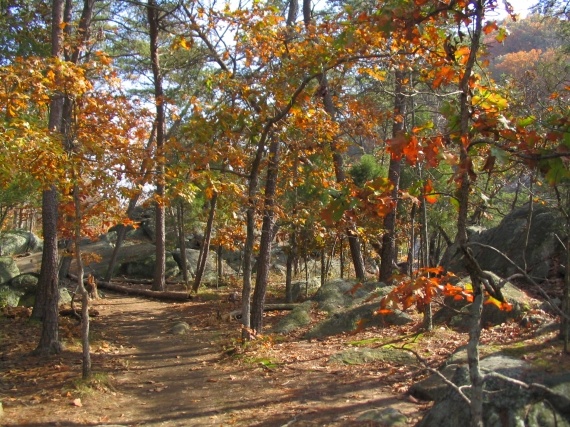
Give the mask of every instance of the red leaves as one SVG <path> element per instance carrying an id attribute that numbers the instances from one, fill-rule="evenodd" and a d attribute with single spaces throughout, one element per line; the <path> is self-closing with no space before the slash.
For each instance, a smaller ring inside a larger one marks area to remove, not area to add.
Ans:
<path id="1" fill-rule="evenodd" d="M 444 274 L 443 268 L 438 266 L 434 268 L 428 268 L 422 269 L 416 272 L 413 278 L 405 276 L 393 290 L 381 300 L 381 306 L 376 314 L 387 314 L 400 306 L 403 311 L 414 306 L 420 311 L 438 295 L 458 297 L 460 299 L 467 299 L 469 302 L 472 297 L 469 292 L 462 288 L 451 284 L 450 280 L 455 277 L 453 273 L 448 272 Z"/>

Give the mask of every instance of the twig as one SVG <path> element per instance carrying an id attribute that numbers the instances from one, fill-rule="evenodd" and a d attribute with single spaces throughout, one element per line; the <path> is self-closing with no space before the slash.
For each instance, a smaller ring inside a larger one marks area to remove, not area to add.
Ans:
<path id="1" fill-rule="evenodd" d="M 536 287 L 539 291 L 547 300 L 550 306 L 562 317 L 570 321 L 570 317 L 566 314 L 554 303 L 550 297 L 535 280 L 531 277 L 519 266 L 506 255 L 502 252 L 492 246 L 480 243 L 474 242 L 469 242 L 468 245 L 473 246 L 477 246 L 491 250 L 497 253 L 514 266 L 520 273 L 523 277 Z"/>
<path id="2" fill-rule="evenodd" d="M 399 347 L 399 349 L 407 351 L 413 354 L 424 367 L 430 372 L 436 375 L 446 384 L 456 391 L 465 402 L 469 405 L 471 405 L 471 401 L 469 397 L 463 392 L 463 388 L 467 389 L 471 386 L 458 386 L 448 379 L 438 370 L 429 366 L 428 362 L 415 351 L 411 349 L 404 347 Z"/>

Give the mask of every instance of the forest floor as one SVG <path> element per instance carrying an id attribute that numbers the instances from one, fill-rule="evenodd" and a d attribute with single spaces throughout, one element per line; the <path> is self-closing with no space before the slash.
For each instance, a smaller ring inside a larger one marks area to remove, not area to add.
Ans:
<path id="1" fill-rule="evenodd" d="M 122 295 L 104 291 L 104 297 L 91 303 L 99 314 L 91 319 L 91 348 L 93 376 L 88 382 L 81 379 L 81 353 L 80 326 L 75 318 L 60 317 L 60 336 L 66 349 L 59 355 L 47 359 L 30 355 L 39 340 L 40 325 L 29 320 L 30 310 L 25 308 L 7 309 L 0 315 L 0 401 L 3 407 L 0 425 L 5 427 L 84 426 L 363 426 L 381 425 L 359 420 L 359 416 L 371 409 L 393 408 L 406 416 L 408 425 L 415 425 L 431 405 L 408 396 L 406 392 L 411 384 L 427 375 L 427 371 L 418 365 L 402 365 L 381 361 L 357 365 L 331 363 L 332 355 L 361 344 L 411 346 L 435 367 L 466 342 L 468 336 L 440 326 L 432 333 L 419 334 L 414 329 L 418 323 L 406 327 L 374 328 L 320 340 L 306 340 L 301 337 L 307 329 L 286 335 L 266 334 L 240 347 L 241 330 L 238 321 L 222 321 L 217 313 L 227 313 L 236 308 L 227 301 L 227 290 L 205 289 L 192 301 L 171 303 Z M 482 331 L 483 354 L 498 351 L 506 347 L 517 350 L 521 357 L 540 360 L 547 370 L 570 370 L 570 357 L 562 357 L 562 343 L 554 340 L 555 332 L 541 334 L 513 323 Z M 264 319 L 267 330 L 288 312 L 269 312 Z M 172 326 L 185 321 L 191 329 L 180 336 L 172 332 Z M 312 314 L 315 323 L 325 315 L 315 310 Z"/>

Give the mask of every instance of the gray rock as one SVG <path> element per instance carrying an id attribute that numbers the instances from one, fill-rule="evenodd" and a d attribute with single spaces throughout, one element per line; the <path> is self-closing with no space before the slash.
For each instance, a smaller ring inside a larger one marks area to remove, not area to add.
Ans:
<path id="1" fill-rule="evenodd" d="M 563 248 L 557 237 L 563 235 L 564 222 L 559 211 L 548 207 L 534 204 L 530 230 L 527 243 L 527 228 L 529 213 L 528 204 L 506 215 L 498 226 L 488 230 L 472 230 L 468 240 L 494 247 L 506 255 L 519 266 L 525 266 L 525 259 L 531 275 L 541 279 L 546 279 L 551 273 L 552 261 L 564 253 Z M 518 272 L 514 266 L 494 251 L 472 245 L 473 253 L 483 270 L 492 271 L 502 277 L 508 277 Z M 445 253 L 441 263 L 445 268 L 459 274 L 464 272 L 463 256 L 458 249 L 458 245 L 451 245 Z"/>
<path id="2" fill-rule="evenodd" d="M 360 304 L 365 300 L 372 300 L 376 299 L 379 301 L 381 297 L 389 293 L 392 287 L 388 287 L 379 282 L 369 282 L 361 283 L 354 281 L 350 281 L 338 279 L 329 281 L 319 288 L 312 299 L 318 302 L 320 309 L 333 313 L 351 306 Z"/>
<path id="3" fill-rule="evenodd" d="M 413 384 L 408 391 L 410 395 L 422 400 L 431 401 L 440 401 L 448 394 L 449 386 L 445 383 L 441 377 L 435 374 L 433 374 L 421 381 Z M 441 369 L 440 372 L 446 379 L 451 381 L 457 369 L 458 365 L 450 364 Z"/>
<path id="4" fill-rule="evenodd" d="M 321 338 L 355 330 L 359 327 L 368 327 L 373 326 L 384 327 L 392 325 L 402 325 L 410 323 L 414 320 L 407 314 L 396 309 L 392 313 L 384 315 L 375 313 L 379 308 L 379 302 L 374 302 L 343 310 L 339 310 L 324 321 L 318 324 L 305 335 L 306 338 Z"/>
<path id="5" fill-rule="evenodd" d="M 177 322 L 170 330 L 171 333 L 177 335 L 184 335 L 188 333 L 191 329 L 190 325 L 188 323 L 184 322 Z"/>
<path id="6" fill-rule="evenodd" d="M 35 273 L 26 273 L 13 277 L 8 283 L 8 285 L 13 288 L 26 292 L 31 291 L 36 289 L 39 278 L 39 274 Z"/>
<path id="7" fill-rule="evenodd" d="M 384 427 L 406 427 L 408 423 L 407 417 L 397 410 L 393 408 L 387 407 L 389 408 L 374 409 L 366 411 L 357 417 L 357 421 L 365 423 L 368 425 L 376 425 Z"/>
<path id="8" fill-rule="evenodd" d="M 24 254 L 22 253 L 37 251 L 41 249 L 42 244 L 40 239 L 32 233 L 24 230 L 13 230 L 0 234 L 0 256 L 6 256 Z"/>
<path id="9" fill-rule="evenodd" d="M 24 292 L 14 289 L 7 285 L 0 285 L 0 307 L 14 307 L 18 306 L 20 299 L 24 294 Z"/>
<path id="10" fill-rule="evenodd" d="M 10 256 L 2 256 L 0 259 L 0 284 L 4 284 L 21 273 L 14 259 Z"/>
<path id="11" fill-rule="evenodd" d="M 482 372 L 498 372 L 508 377 L 517 379 L 528 383 L 533 382 L 542 382 L 552 390 L 549 394 L 537 389 L 526 389 L 506 382 L 494 377 L 488 377 L 485 382 L 485 392 L 483 404 L 484 425 L 494 427 L 516 427 L 520 426 L 541 427 L 554 425 L 563 426 L 570 426 L 570 401 L 568 397 L 570 389 L 570 374 L 552 376 L 546 380 L 543 374 L 534 370 L 528 362 L 507 356 L 499 354 L 485 358 L 481 362 Z M 469 424 L 470 419 L 470 409 L 464 400 L 452 388 L 448 388 L 446 394 L 438 393 L 436 403 L 417 426 L 424 427 L 452 427 Z M 469 374 L 467 365 L 457 366 L 451 381 L 458 386 L 469 384 Z M 449 365 L 447 369 L 453 367 Z"/>
<path id="12" fill-rule="evenodd" d="M 217 279 L 217 257 L 216 252 L 210 249 L 202 281 L 208 283 L 215 283 Z M 192 276 L 194 276 L 197 268 L 199 255 L 200 255 L 200 250 L 190 249 L 186 249 L 187 268 Z M 172 252 L 172 256 L 180 270 L 182 267 L 181 254 L 179 249 Z M 230 275 L 234 273 L 234 270 L 223 260 L 223 270 L 225 275 Z"/>
<path id="13" fill-rule="evenodd" d="M 308 282 L 304 281 L 299 281 L 291 283 L 292 289 L 292 298 L 294 302 L 303 301 L 307 295 L 310 299 L 314 295 L 321 285 L 320 277 L 314 277 L 310 278 Z"/>
<path id="14" fill-rule="evenodd" d="M 312 302 L 307 300 L 306 302 L 294 308 L 289 314 L 279 321 L 277 325 L 274 328 L 274 332 L 279 333 L 286 334 L 298 329 L 309 324 L 311 321 L 310 313 Z"/>
<path id="15" fill-rule="evenodd" d="M 150 278 L 154 277 L 154 272 L 156 260 L 156 256 L 154 252 L 150 253 L 147 249 L 141 248 L 140 255 L 132 258 L 121 263 L 119 269 L 119 274 L 122 274 L 133 277 L 146 278 Z M 167 252 L 166 255 L 166 271 L 165 273 L 166 277 L 173 277 L 179 274 L 180 271 L 177 263 L 171 254 Z M 154 245 L 142 245 L 141 246 L 154 248 Z"/>
<path id="16" fill-rule="evenodd" d="M 382 361 L 391 363 L 402 366 L 418 365 L 417 359 L 410 353 L 404 350 L 390 347 L 383 347 L 381 348 L 351 348 L 345 351 L 332 355 L 329 360 L 329 363 L 337 364 L 358 365 L 369 363 L 376 361 Z"/>

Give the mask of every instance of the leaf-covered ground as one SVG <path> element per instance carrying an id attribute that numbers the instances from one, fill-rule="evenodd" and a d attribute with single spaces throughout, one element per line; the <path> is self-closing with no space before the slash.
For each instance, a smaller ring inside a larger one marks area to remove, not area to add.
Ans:
<path id="1" fill-rule="evenodd" d="M 61 318 L 61 334 L 67 349 L 60 355 L 46 360 L 29 355 L 38 341 L 39 325 L 29 321 L 27 309 L 6 309 L 0 319 L 0 397 L 5 412 L 0 422 L 3 426 L 88 426 L 111 425 L 134 426 L 332 426 L 373 425 L 357 419 L 367 410 L 392 407 L 406 415 L 409 425 L 414 425 L 430 405 L 407 396 L 406 392 L 411 383 L 426 376 L 426 370 L 416 364 L 402 364 L 399 360 L 350 364 L 334 362 L 330 357 L 351 348 L 405 347 L 412 348 L 436 367 L 466 341 L 466 336 L 441 327 L 429 334 L 417 334 L 415 326 L 372 329 L 322 340 L 307 341 L 301 338 L 303 330 L 286 335 L 267 335 L 258 337 L 245 348 L 239 345 L 240 330 L 238 323 L 219 320 L 218 312 L 230 312 L 234 307 L 225 301 L 228 292 L 209 291 L 196 300 L 185 303 L 165 303 L 109 293 L 93 304 L 100 314 L 92 319 L 93 379 L 87 382 L 81 380 L 80 328 L 75 319 Z M 507 346 L 514 355 L 539 362 L 547 371 L 570 369 L 570 358 L 562 356 L 561 342 L 553 340 L 554 332 L 537 335 L 534 329 L 523 329 L 514 323 L 483 331 L 484 352 L 492 353 Z M 170 329 L 181 320 L 190 324 L 190 330 L 184 335 L 173 334 Z M 267 314 L 266 323 L 270 328 L 285 312 Z M 311 315 L 316 323 L 324 314 L 314 311 Z"/>

